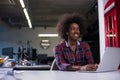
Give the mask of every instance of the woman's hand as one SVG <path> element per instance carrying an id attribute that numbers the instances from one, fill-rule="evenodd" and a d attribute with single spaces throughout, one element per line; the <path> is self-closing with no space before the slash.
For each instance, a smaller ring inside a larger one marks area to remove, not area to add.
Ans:
<path id="1" fill-rule="evenodd" d="M 89 65 L 81 66 L 80 70 L 83 71 L 94 71 L 98 68 L 98 64 L 87 64 Z"/>
<path id="2" fill-rule="evenodd" d="M 98 68 L 98 64 L 87 64 L 89 65 L 79 66 L 69 66 L 68 69 L 70 71 L 79 71 L 77 70 L 84 71 L 94 71 Z"/>
<path id="3" fill-rule="evenodd" d="M 89 64 L 87 65 L 86 66 L 86 70 L 89 71 L 94 71 L 98 68 L 98 64 Z"/>

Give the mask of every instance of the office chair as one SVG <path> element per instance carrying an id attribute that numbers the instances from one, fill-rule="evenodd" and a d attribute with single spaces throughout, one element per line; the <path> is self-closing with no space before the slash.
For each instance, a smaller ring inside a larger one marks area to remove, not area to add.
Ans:
<path id="1" fill-rule="evenodd" d="M 56 60 L 54 59 L 51 66 L 50 71 L 55 70 L 59 70 L 56 64 Z"/>
<path id="2" fill-rule="evenodd" d="M 43 64 L 48 64 L 47 58 L 47 54 L 38 54 L 37 57 L 37 63 L 38 65 Z"/>

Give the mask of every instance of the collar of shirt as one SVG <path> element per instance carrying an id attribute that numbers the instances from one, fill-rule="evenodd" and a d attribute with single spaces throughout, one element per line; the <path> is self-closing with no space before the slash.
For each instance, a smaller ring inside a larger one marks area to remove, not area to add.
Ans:
<path id="1" fill-rule="evenodd" d="M 69 47 L 70 46 L 68 42 L 66 40 L 65 42 L 67 47 Z M 80 46 L 80 42 L 78 41 L 77 40 L 77 45 Z"/>

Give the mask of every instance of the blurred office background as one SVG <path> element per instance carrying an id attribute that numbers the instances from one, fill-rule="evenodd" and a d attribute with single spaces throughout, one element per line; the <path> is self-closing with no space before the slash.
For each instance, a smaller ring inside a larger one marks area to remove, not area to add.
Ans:
<path id="1" fill-rule="evenodd" d="M 19 53 L 28 53 L 25 55 L 29 57 L 30 60 L 30 56 L 37 59 L 37 63 L 41 62 L 40 61 L 40 55 L 44 56 L 51 65 L 51 61 L 54 59 L 53 48 L 53 47 L 61 41 L 60 37 L 39 37 L 38 34 L 57 34 L 56 29 L 55 27 L 61 15 L 62 15 L 65 13 L 70 13 L 77 12 L 83 14 L 86 19 L 86 25 L 87 25 L 86 29 L 86 33 L 87 34 L 83 35 L 82 39 L 90 44 L 93 55 L 96 62 L 99 63 L 100 58 L 99 44 L 99 32 L 98 8 L 98 4 L 97 0 L 23 0 L 23 1 L 25 5 L 21 5 L 19 0 L 0 0 L 0 56 L 2 56 L 3 52 L 5 52 L 4 54 L 8 53 L 12 54 L 14 59 L 18 60 Z M 26 17 L 25 12 L 24 14 L 25 10 L 27 11 L 26 13 L 28 13 Z M 9 49 L 10 51 L 10 52 L 8 51 Z M 8 52 L 5 51 L 7 50 Z"/>

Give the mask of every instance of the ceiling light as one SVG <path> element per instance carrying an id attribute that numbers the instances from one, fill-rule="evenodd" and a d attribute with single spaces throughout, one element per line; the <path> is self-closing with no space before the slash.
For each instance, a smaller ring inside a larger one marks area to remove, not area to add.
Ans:
<path id="1" fill-rule="evenodd" d="M 32 28 L 31 20 L 30 19 L 26 8 L 23 9 L 25 15 L 28 22 L 29 28 Z"/>
<path id="2" fill-rule="evenodd" d="M 25 7 L 23 10 L 27 20 L 29 20 L 29 16 L 27 11 Z"/>
<path id="3" fill-rule="evenodd" d="M 32 28 L 31 20 L 29 18 L 28 22 L 29 28 Z"/>
<path id="4" fill-rule="evenodd" d="M 25 8 L 25 4 L 24 4 L 23 0 L 19 0 L 22 7 L 23 8 Z"/>
<path id="5" fill-rule="evenodd" d="M 58 37 L 58 34 L 38 34 L 38 37 Z"/>
<path id="6" fill-rule="evenodd" d="M 25 7 L 24 1 L 23 0 L 19 0 L 21 5 L 23 9 L 23 11 L 27 20 L 29 27 L 30 28 L 32 28 L 32 24 L 30 19 L 26 8 Z"/>

